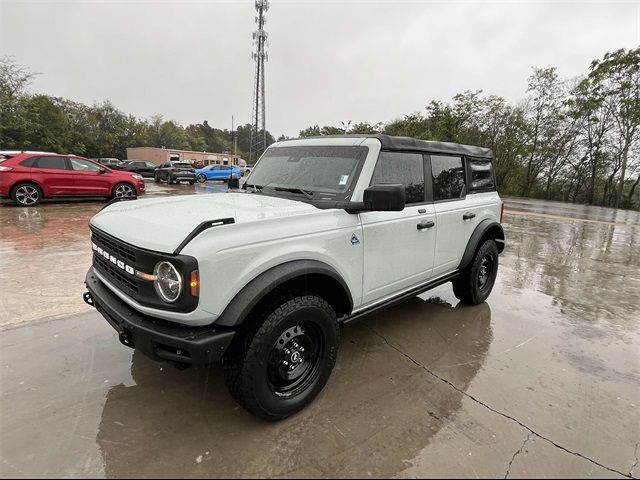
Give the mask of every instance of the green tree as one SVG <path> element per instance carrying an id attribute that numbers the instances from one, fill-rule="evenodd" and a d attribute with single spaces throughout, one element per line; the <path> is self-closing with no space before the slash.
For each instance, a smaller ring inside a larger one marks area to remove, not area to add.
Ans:
<path id="1" fill-rule="evenodd" d="M 628 50 L 622 49 L 604 55 L 603 59 L 594 61 L 590 66 L 589 80 L 600 88 L 599 94 L 607 100 L 611 106 L 616 154 L 620 171 L 614 206 L 618 207 L 622 199 L 630 149 L 634 143 L 638 141 L 640 130 L 640 48 Z"/>

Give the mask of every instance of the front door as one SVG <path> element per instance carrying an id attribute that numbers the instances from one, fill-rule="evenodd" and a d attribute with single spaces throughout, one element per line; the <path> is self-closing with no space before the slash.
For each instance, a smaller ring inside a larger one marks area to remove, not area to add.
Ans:
<path id="1" fill-rule="evenodd" d="M 74 176 L 74 189 L 76 194 L 89 196 L 93 195 L 100 196 L 111 196 L 111 183 L 109 180 L 111 173 L 90 161 L 72 157 L 68 157 Z"/>
<path id="2" fill-rule="evenodd" d="M 402 212 L 365 212 L 361 214 L 363 230 L 364 258 L 363 287 L 363 306 L 374 303 L 428 281 L 432 273 L 436 235 L 435 214 L 434 207 L 425 190 L 425 163 L 423 155 L 419 154 L 382 151 L 380 155 L 370 184 L 405 184 L 406 206 Z"/>

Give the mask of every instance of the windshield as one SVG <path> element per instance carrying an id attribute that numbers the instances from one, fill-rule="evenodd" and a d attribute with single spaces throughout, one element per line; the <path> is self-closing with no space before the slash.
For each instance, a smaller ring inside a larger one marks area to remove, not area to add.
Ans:
<path id="1" fill-rule="evenodd" d="M 356 146 L 294 146 L 290 147 L 273 147 L 268 149 L 252 171 L 247 181 L 247 185 L 282 191 L 278 189 L 301 189 L 313 195 L 313 200 L 349 200 L 358 175 L 368 151 L 368 147 Z"/>

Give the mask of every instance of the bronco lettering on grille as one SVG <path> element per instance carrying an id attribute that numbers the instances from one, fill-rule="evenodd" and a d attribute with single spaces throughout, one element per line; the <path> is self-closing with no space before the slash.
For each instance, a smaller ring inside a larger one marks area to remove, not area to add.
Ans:
<path id="1" fill-rule="evenodd" d="M 131 266 L 118 259 L 107 251 L 92 242 L 92 247 L 93 251 L 97 253 L 97 255 L 101 256 L 129 274 L 131 275 L 135 275 L 135 269 Z"/>

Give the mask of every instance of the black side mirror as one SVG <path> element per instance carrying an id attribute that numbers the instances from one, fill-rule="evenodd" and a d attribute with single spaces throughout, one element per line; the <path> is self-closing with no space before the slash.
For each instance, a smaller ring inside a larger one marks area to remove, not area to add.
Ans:
<path id="1" fill-rule="evenodd" d="M 98 173 L 101 174 L 107 173 L 108 170 L 106 168 L 102 167 L 100 167 Z"/>
<path id="2" fill-rule="evenodd" d="M 367 188 L 364 192 L 363 201 L 369 211 L 402 211 L 405 206 L 405 187 L 401 184 L 379 184 Z"/>

